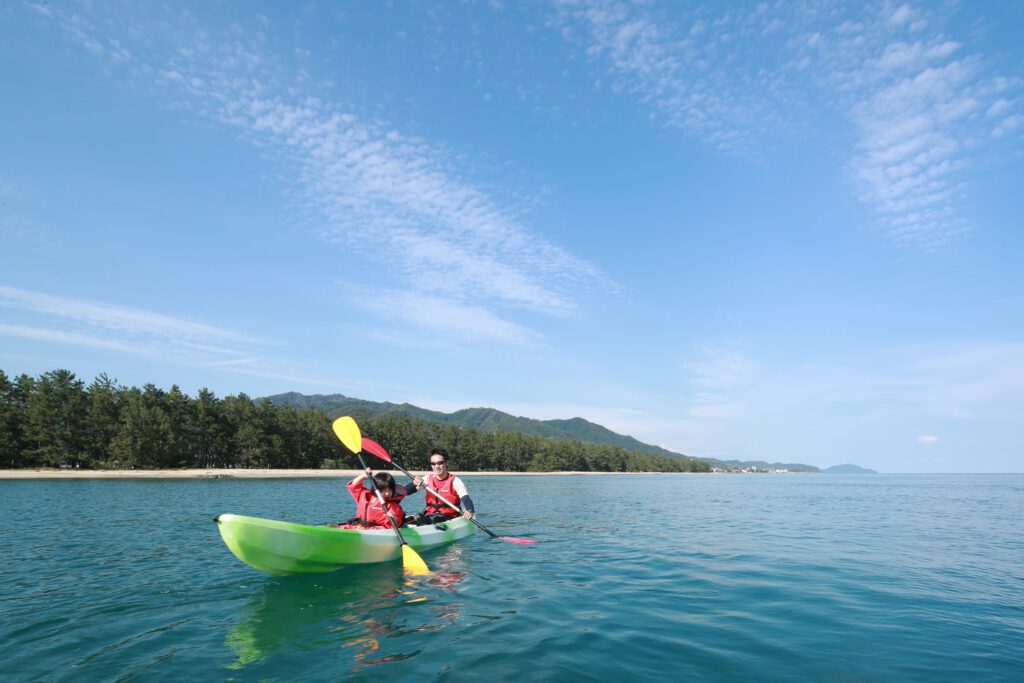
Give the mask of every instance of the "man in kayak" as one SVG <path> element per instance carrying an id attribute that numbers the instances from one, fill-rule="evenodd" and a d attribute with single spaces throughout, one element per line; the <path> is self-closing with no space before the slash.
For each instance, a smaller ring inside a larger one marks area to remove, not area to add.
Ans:
<path id="1" fill-rule="evenodd" d="M 432 524 L 454 518 L 460 515 L 467 519 L 472 519 L 475 508 L 463 481 L 448 471 L 449 455 L 445 448 L 434 447 L 430 453 L 430 462 L 431 472 L 420 485 L 418 476 L 416 482 L 407 486 L 410 494 L 422 486 L 427 488 L 425 510 L 410 520 L 417 525 Z"/>
<path id="2" fill-rule="evenodd" d="M 342 527 L 356 526 L 392 528 L 391 520 L 388 516 L 389 511 L 400 526 L 404 524 L 404 512 L 399 502 L 407 495 L 416 491 L 416 484 L 397 485 L 392 475 L 386 472 L 379 472 L 373 476 L 373 482 L 383 497 L 387 508 L 383 507 L 374 492 L 364 487 L 362 482 L 373 473 L 370 467 L 349 482 L 346 487 L 356 502 L 358 515 L 337 526 Z"/>

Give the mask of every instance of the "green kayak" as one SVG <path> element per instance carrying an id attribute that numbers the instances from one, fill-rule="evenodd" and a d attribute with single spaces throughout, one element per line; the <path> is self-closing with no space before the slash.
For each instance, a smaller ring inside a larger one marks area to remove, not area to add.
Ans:
<path id="1" fill-rule="evenodd" d="M 233 554 L 253 568 L 275 575 L 284 575 L 332 571 L 348 565 L 385 562 L 399 559 L 403 556 L 397 536 L 392 529 L 341 529 L 331 526 L 315 526 L 230 514 L 222 514 L 215 518 L 222 538 Z M 460 517 L 437 525 L 401 527 L 402 534 L 410 547 L 420 552 L 454 542 L 471 534 L 476 526 Z"/>

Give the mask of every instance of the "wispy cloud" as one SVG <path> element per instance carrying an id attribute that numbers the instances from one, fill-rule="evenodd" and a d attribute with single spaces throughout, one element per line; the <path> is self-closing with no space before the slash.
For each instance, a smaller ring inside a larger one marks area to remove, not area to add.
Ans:
<path id="1" fill-rule="evenodd" d="M 941 33 L 934 18 L 903 5 L 894 10 L 885 7 L 871 18 L 875 21 L 853 35 L 869 47 L 861 54 L 855 54 L 835 75 L 840 88 L 856 98 L 849 113 L 860 139 L 850 165 L 861 189 L 861 197 L 874 211 L 880 227 L 891 241 L 930 249 L 943 246 L 970 229 L 956 208 L 964 194 L 965 174 L 977 149 L 1012 126 L 1013 107 L 1002 96 L 1012 89 L 1011 81 L 987 75 L 983 57 L 966 53 L 964 46 Z M 848 55 L 848 47 L 839 52 Z"/>
<path id="2" fill-rule="evenodd" d="M 36 221 L 25 217 L 19 210 L 21 205 L 32 198 L 34 191 L 33 185 L 13 175 L 0 172 L 0 236 L 21 241 L 29 240 L 35 242 L 45 241 L 48 237 L 46 229 Z"/>
<path id="3" fill-rule="evenodd" d="M 132 353 L 151 352 L 155 349 L 144 350 L 138 346 L 122 342 L 115 339 L 107 339 L 87 334 L 56 329 L 26 325 L 16 325 L 0 323 L 0 335 L 46 342 L 52 342 L 74 346 L 97 349 Z"/>
<path id="4" fill-rule="evenodd" d="M 962 419 L 1001 419 L 1024 420 L 1024 344 L 1003 342 L 962 342 L 913 346 L 895 351 L 896 357 L 904 356 L 908 375 L 920 385 L 920 389 L 910 395 L 910 399 L 936 414 Z"/>
<path id="5" fill-rule="evenodd" d="M 675 425 L 663 431 L 656 419 L 645 415 L 634 435 L 643 440 L 669 440 L 682 452 L 713 457 L 751 459 L 762 449 L 799 451 L 801 443 L 793 434 L 792 416 L 801 416 L 809 433 L 818 433 L 819 428 L 837 436 L 837 424 L 844 434 L 851 430 L 877 430 L 880 435 L 891 431 L 893 416 L 899 416 L 911 430 L 916 425 L 981 422 L 1020 423 L 1024 418 L 1024 344 L 990 341 L 964 341 L 955 343 L 918 344 L 879 349 L 821 364 L 778 365 L 761 362 L 754 352 L 737 343 L 706 344 L 695 349 L 692 359 L 684 364 L 685 387 L 664 417 Z M 942 443 L 936 435 L 924 434 L 915 443 L 930 446 Z M 744 429 L 737 432 L 733 418 L 743 418 Z M 779 433 L 774 425 L 790 421 Z M 824 453 L 809 454 L 804 457 L 821 457 Z"/>
<path id="6" fill-rule="evenodd" d="M 575 310 L 573 287 L 608 283 L 598 269 L 535 234 L 516 218 L 517 209 L 504 206 L 453 172 L 443 149 L 340 112 L 333 106 L 310 98 L 299 103 L 283 101 L 251 81 L 239 82 L 218 72 L 200 72 L 193 62 L 190 77 L 176 70 L 163 72 L 166 79 L 182 86 L 189 94 L 212 105 L 211 115 L 244 131 L 247 136 L 285 156 L 297 169 L 297 189 L 321 218 L 318 229 L 324 238 L 377 259 L 390 271 L 399 274 L 413 291 L 462 302 L 517 308 L 560 316 Z"/>
<path id="7" fill-rule="evenodd" d="M 372 313 L 383 310 L 388 311 L 391 320 L 417 328 L 428 337 L 428 344 L 457 347 L 482 342 L 535 348 L 541 345 L 541 338 L 530 329 L 503 318 L 483 307 L 414 291 L 342 285 L 343 291 L 347 292 L 353 305 L 360 307 Z M 407 335 L 380 333 L 379 340 L 389 343 L 408 344 Z"/>
<path id="8" fill-rule="evenodd" d="M 911 425 L 998 421 L 1013 423 L 1024 421 L 1024 345 L 991 341 L 965 341 L 956 343 L 919 344 L 887 348 L 835 360 L 827 365 L 804 363 L 797 365 L 770 364 L 759 358 L 755 350 L 737 342 L 704 343 L 690 351 L 690 358 L 682 366 L 684 386 L 666 400 L 662 411 L 647 409 L 640 412 L 605 406 L 504 406 L 504 410 L 541 419 L 580 415 L 638 439 L 691 455 L 723 458 L 758 459 L 764 450 L 799 452 L 805 446 L 792 430 L 801 428 L 812 434 L 824 428 L 827 434 L 848 437 L 850 430 L 876 430 L 886 434 L 895 415 Z M 937 436 L 924 434 L 914 442 L 928 447 L 946 443 Z M 803 455 L 812 462 L 829 454 L 822 452 Z M 794 414 L 806 422 L 794 426 Z M 905 447 L 906 440 L 892 448 Z"/>
<path id="9" fill-rule="evenodd" d="M 275 359 L 266 352 L 273 344 L 269 341 L 193 320 L 114 304 L 57 296 L 8 287 L 0 287 L 0 310 L 6 319 L 0 323 L 0 335 L 4 336 L 92 349 L 142 355 L 183 364 L 264 378 L 283 379 L 309 385 L 327 385 L 331 383 L 312 377 L 289 363 Z"/>
<path id="10" fill-rule="evenodd" d="M 250 341 L 241 335 L 206 324 L 142 310 L 72 298 L 56 296 L 9 287 L 0 287 L 0 307 L 23 310 L 76 322 L 95 328 L 100 328 L 127 334 L 141 336 L 175 338 L 192 342 L 199 341 L 239 342 Z"/>
<path id="11" fill-rule="evenodd" d="M 689 375 L 690 395 L 693 404 L 689 412 L 692 417 L 703 419 L 715 419 L 739 417 L 747 413 L 746 396 L 758 373 L 758 366 L 738 344 L 728 343 L 716 345 L 705 345 L 698 349 L 698 358 L 684 364 Z"/>
<path id="12" fill-rule="evenodd" d="M 450 324 L 459 326 L 469 310 L 480 314 L 493 327 L 515 310 L 558 316 L 573 315 L 584 292 L 613 289 L 615 285 L 600 269 L 545 238 L 526 221 L 527 207 L 483 189 L 444 143 L 408 135 L 383 122 L 368 120 L 346 110 L 344 104 L 301 94 L 302 75 L 285 73 L 284 60 L 260 43 L 260 35 L 247 35 L 236 26 L 222 33 L 191 18 L 190 31 L 177 31 L 160 50 L 124 50 L 125 61 L 144 53 L 148 62 L 134 65 L 136 74 L 151 75 L 152 83 L 178 107 L 233 130 L 281 163 L 289 192 L 304 208 L 305 220 L 325 240 L 343 247 L 346 253 L 373 260 L 391 280 L 401 282 L 411 298 L 430 302 L 432 311 Z M 51 18 L 86 48 L 118 60 L 98 23 L 46 6 L 37 11 Z M 526 341 L 537 335 L 509 327 L 509 339 Z M 406 323 L 428 324 L 422 316 L 403 315 Z M 146 35 L 121 26 L 116 36 Z M 377 309 L 377 315 L 391 315 L 387 309 Z M 394 297 L 392 292 L 380 292 L 379 297 Z"/>
<path id="13" fill-rule="evenodd" d="M 787 401 L 825 409 L 830 406 L 888 414 L 898 411 L 926 417 L 960 421 L 995 419 L 1012 421 L 1024 419 L 1024 344 L 982 341 L 965 341 L 956 343 L 917 344 L 881 350 L 826 367 L 814 366 L 789 369 L 785 377 L 777 380 L 775 386 L 762 388 L 766 401 Z"/>
<path id="14" fill-rule="evenodd" d="M 830 2 L 690 5 L 649 3 L 635 4 L 612 0 L 562 0 L 558 4 L 561 29 L 609 72 L 618 91 L 633 95 L 650 108 L 656 119 L 723 150 L 751 153 L 777 145 L 812 124 L 812 112 L 834 109 L 847 124 L 854 144 L 848 151 L 848 166 L 860 198 L 874 215 L 878 229 L 893 243 L 931 250 L 949 243 L 971 228 L 956 207 L 966 192 L 966 176 L 980 151 L 996 139 L 1018 141 L 1024 122 L 1020 109 L 1020 82 L 994 74 L 984 55 L 974 53 L 945 33 L 945 19 L 936 11 L 887 2 L 858 6 Z"/>
<path id="15" fill-rule="evenodd" d="M 631 94 L 650 107 L 657 120 L 709 142 L 714 147 L 733 152 L 753 153 L 779 114 L 769 103 L 772 93 L 784 85 L 764 69 L 751 69 L 739 59 L 751 39 L 778 40 L 772 36 L 784 26 L 781 20 L 757 10 L 752 18 L 726 8 L 717 15 L 713 8 L 673 4 L 668 7 L 608 0 L 562 0 L 557 3 L 561 29 L 569 39 L 581 43 L 587 56 L 606 65 L 614 91 Z"/>
<path id="16" fill-rule="evenodd" d="M 83 48 L 94 54 L 105 56 L 116 62 L 125 62 L 131 59 L 131 53 L 122 46 L 119 40 L 112 38 L 103 38 L 99 36 L 97 26 L 87 17 L 78 13 L 65 11 L 47 4 L 29 3 L 29 7 L 36 12 L 58 23 L 65 34 L 69 36 Z"/>
<path id="17" fill-rule="evenodd" d="M 0 200 L 7 201 L 7 200 L 24 199 L 28 194 L 27 190 L 21 183 L 17 182 L 7 175 L 0 173 Z"/>

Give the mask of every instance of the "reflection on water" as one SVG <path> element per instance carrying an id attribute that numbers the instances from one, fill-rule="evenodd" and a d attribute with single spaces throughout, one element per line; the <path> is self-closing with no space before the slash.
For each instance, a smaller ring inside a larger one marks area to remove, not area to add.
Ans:
<path id="1" fill-rule="evenodd" d="M 338 483 L 324 480 L 0 481 L 0 583 L 0 681 L 185 680 L 201 678 L 244 681 L 613 680 L 1018 681 L 1024 654 L 1024 535 L 1024 475 L 915 475 L 841 476 L 625 475 L 618 477 L 478 477 L 471 488 L 487 505 L 487 524 L 498 533 L 539 538 L 539 545 L 512 545 L 480 534 L 422 555 L 434 574 L 406 582 L 398 562 L 290 579 L 269 577 L 246 567 L 227 550 L 209 518 L 228 509 L 279 519 L 331 519 Z M 625 500 L 609 522 L 608 505 Z M 56 508 L 75 523 L 51 519 Z"/>
<path id="2" fill-rule="evenodd" d="M 466 576 L 461 548 L 454 546 L 426 559 L 432 570 L 430 575 L 416 576 L 405 574 L 398 562 L 351 567 L 327 574 L 286 577 L 254 577 L 255 589 L 249 604 L 243 609 L 240 622 L 227 634 L 225 641 L 236 655 L 231 669 L 243 669 L 259 663 L 273 653 L 331 651 L 324 646 L 338 645 L 354 671 L 368 666 L 411 658 L 419 654 L 418 639 L 412 639 L 403 651 L 401 638 L 415 634 L 441 632 L 459 618 L 457 594 Z"/>

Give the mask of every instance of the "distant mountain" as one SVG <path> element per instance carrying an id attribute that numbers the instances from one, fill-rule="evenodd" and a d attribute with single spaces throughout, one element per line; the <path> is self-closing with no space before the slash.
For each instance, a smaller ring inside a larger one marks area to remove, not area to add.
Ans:
<path id="1" fill-rule="evenodd" d="M 845 464 L 828 467 L 821 471 L 827 474 L 878 474 L 878 472 L 874 470 L 860 467 L 852 464 Z"/>
<path id="2" fill-rule="evenodd" d="M 294 391 L 267 397 L 272 403 L 291 406 L 298 409 L 321 409 L 334 419 L 345 414 L 375 418 L 390 414 L 410 416 L 427 421 L 490 432 L 504 431 L 555 439 L 575 440 L 588 443 L 617 446 L 628 450 L 659 455 L 677 459 L 691 459 L 686 455 L 641 442 L 630 436 L 618 434 L 604 427 L 581 418 L 542 420 L 514 416 L 492 408 L 469 408 L 447 413 L 425 409 L 408 403 L 375 402 L 337 394 L 325 395 L 305 395 Z M 727 469 L 787 470 L 793 472 L 819 472 L 818 467 L 794 463 L 769 463 L 762 461 L 723 461 L 707 458 L 696 458 L 712 465 Z"/>
<path id="3" fill-rule="evenodd" d="M 578 417 L 569 419 L 541 420 L 515 416 L 490 408 L 469 408 L 450 413 L 429 410 L 406 403 L 374 402 L 338 394 L 326 395 L 306 395 L 293 392 L 266 397 L 273 403 L 291 406 L 300 409 L 321 409 L 333 418 L 343 415 L 364 415 L 370 418 L 376 418 L 389 414 L 407 415 L 429 421 L 489 432 L 504 431 L 556 439 L 575 440 L 590 443 L 619 446 L 625 449 L 660 455 L 678 459 L 690 459 L 686 455 L 641 442 L 632 437 L 618 434 L 602 426 Z"/>

